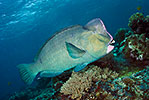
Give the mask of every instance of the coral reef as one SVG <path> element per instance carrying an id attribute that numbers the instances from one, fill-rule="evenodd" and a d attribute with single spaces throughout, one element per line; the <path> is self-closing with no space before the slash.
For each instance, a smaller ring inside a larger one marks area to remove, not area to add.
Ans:
<path id="1" fill-rule="evenodd" d="M 137 35 L 139 34 L 135 34 L 131 35 L 129 37 L 125 38 L 125 40 L 121 42 L 120 47 L 121 51 L 124 55 L 125 57 L 130 58 L 134 58 L 136 60 L 141 60 L 141 61 L 145 60 L 149 60 L 149 51 L 148 53 L 149 49 L 149 38 L 147 38 L 146 39 L 145 34 Z"/>
<path id="2" fill-rule="evenodd" d="M 103 79 L 98 79 L 100 80 L 96 82 L 92 82 L 92 83 L 91 87 L 86 90 L 88 91 L 84 91 L 83 96 L 82 94 L 80 98 L 79 96 L 76 100 L 124 100 L 122 99 L 131 100 L 148 100 L 149 98 L 149 93 L 148 89 L 149 89 L 148 83 L 149 77 L 149 69 L 147 66 L 146 68 L 129 76 L 124 77 L 120 78 L 120 77 L 113 79 L 113 78 L 109 80 Z M 71 96 L 72 96 L 70 93 L 68 97 L 68 95 L 66 96 L 63 95 L 63 98 L 64 100 L 74 100 L 74 98 L 72 99 Z M 76 82 L 75 83 L 71 83 L 73 87 L 66 87 L 69 89 L 75 87 L 75 85 L 77 88 L 80 87 L 78 91 L 80 91 L 81 86 L 78 85 L 80 85 L 78 82 L 77 86 L 76 86 Z M 70 83 L 65 82 L 67 83 L 67 86 L 70 86 Z M 74 81 L 70 79 L 72 82 Z M 66 88 L 65 90 L 67 91 Z M 79 80 L 75 80 L 77 81 Z"/>
<path id="3" fill-rule="evenodd" d="M 9 100 L 51 100 L 51 98 L 58 98 L 57 94 L 60 90 L 60 88 L 65 81 L 68 80 L 69 76 L 70 77 L 72 70 L 70 70 L 68 71 L 63 74 L 62 74 L 59 76 L 52 78 L 42 78 L 38 80 L 37 79 L 37 84 L 36 86 L 27 88 L 22 91 L 18 92 L 15 93 L 10 96 Z"/>
<path id="4" fill-rule="evenodd" d="M 125 28 L 120 28 L 120 30 L 119 28 L 115 34 L 115 37 L 114 38 L 115 42 L 119 44 L 124 40 L 126 36 L 125 37 L 126 33 L 128 33 L 129 30 Z"/>
<path id="5" fill-rule="evenodd" d="M 54 95 L 55 91 L 52 87 L 51 89 L 51 86 L 45 86 L 44 88 L 42 87 L 36 86 L 38 87 L 27 88 L 24 90 L 20 92 L 16 93 L 15 93 L 8 99 L 11 100 L 38 100 L 45 99 L 45 100 L 52 97 Z M 44 82 L 48 82 L 47 79 L 46 81 L 42 81 Z M 51 83 L 50 81 L 48 85 Z"/>
<path id="6" fill-rule="evenodd" d="M 114 50 L 107 55 L 96 61 L 90 64 L 80 72 L 75 72 L 71 69 L 56 77 L 50 78 L 42 78 L 37 81 L 37 85 L 34 87 L 29 87 L 19 92 L 14 93 L 8 100 L 149 100 L 149 73 L 149 16 L 144 17 L 143 13 L 137 13 L 132 15 L 129 19 L 128 25 L 130 29 L 124 28 L 120 28 L 116 33 L 114 38 L 116 42 Z"/>
<path id="7" fill-rule="evenodd" d="M 60 92 L 65 94 L 63 95 L 71 95 L 72 100 L 73 99 L 77 99 L 76 98 L 79 100 L 85 93 L 86 92 L 88 92 L 93 83 L 98 81 L 99 80 L 105 80 L 105 81 L 116 78 L 117 76 L 118 78 L 118 73 L 114 72 L 116 71 L 109 70 L 109 68 L 107 68 L 101 69 L 100 67 L 92 65 L 93 66 L 89 66 L 89 68 L 85 71 L 77 72 L 73 72 L 69 80 L 65 82 L 61 88 L 61 91 Z"/>
<path id="8" fill-rule="evenodd" d="M 69 79 L 62 78 L 67 76 L 64 74 L 58 77 L 56 77 L 51 80 L 48 79 L 50 78 L 45 79 L 41 79 L 40 82 L 36 88 L 28 88 L 21 92 L 15 94 L 11 96 L 9 100 L 115 100 L 129 99 L 132 100 L 148 100 L 149 98 L 149 94 L 148 90 L 149 88 L 148 84 L 149 76 L 149 68 L 144 69 L 136 73 L 128 74 L 127 76 L 123 77 L 120 78 L 116 72 L 108 68 L 101 68 L 97 66 L 91 65 L 89 65 L 89 66 L 80 72 L 72 72 L 71 76 Z M 66 71 L 67 75 L 71 73 L 67 72 Z M 46 85 L 43 86 L 42 83 Z"/>
<path id="9" fill-rule="evenodd" d="M 140 63 L 146 65 L 149 63 L 149 32 L 149 16 L 144 17 L 142 13 L 135 13 L 137 14 L 133 14 L 129 19 L 129 22 L 128 26 L 132 29 L 130 30 L 123 28 L 119 29 L 117 33 L 115 35 L 116 43 L 114 51 L 114 56 L 119 56 L 117 55 L 123 54 L 124 58 L 128 59 L 132 64 L 135 60 L 136 61 L 139 63 L 134 62 L 137 64 Z M 117 39 L 118 38 L 120 39 Z"/>
<path id="10" fill-rule="evenodd" d="M 132 32 L 133 30 L 135 34 L 149 33 L 149 18 L 148 14 L 145 18 L 144 15 L 141 13 L 138 12 L 134 14 L 129 18 L 129 22 L 128 25 L 132 30 Z"/>
<path id="11" fill-rule="evenodd" d="M 114 96 L 112 97 L 117 100 L 124 100 L 122 99 L 131 100 L 148 100 L 149 98 L 149 93 L 148 88 L 149 90 L 148 82 L 149 78 L 148 74 L 149 76 L 149 68 L 147 68 L 145 69 L 140 71 L 136 73 L 131 75 L 131 76 L 124 77 L 122 78 L 118 78 L 112 81 L 105 82 L 101 82 L 103 81 L 98 82 L 98 86 L 109 93 Z M 111 100 L 113 100 L 112 98 Z"/>

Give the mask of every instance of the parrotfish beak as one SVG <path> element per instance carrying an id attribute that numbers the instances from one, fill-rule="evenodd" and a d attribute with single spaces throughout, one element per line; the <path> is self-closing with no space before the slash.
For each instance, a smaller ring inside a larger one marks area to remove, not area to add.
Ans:
<path id="1" fill-rule="evenodd" d="M 107 49 L 107 53 L 111 52 L 114 48 L 114 45 L 111 45 L 115 43 L 115 41 L 113 39 L 112 42 L 108 45 Z"/>

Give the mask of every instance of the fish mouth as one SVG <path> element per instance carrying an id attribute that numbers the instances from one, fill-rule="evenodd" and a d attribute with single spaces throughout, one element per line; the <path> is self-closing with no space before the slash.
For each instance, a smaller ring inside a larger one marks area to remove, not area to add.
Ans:
<path id="1" fill-rule="evenodd" d="M 111 52 L 114 48 L 114 46 L 113 45 L 109 45 L 107 48 L 107 52 L 105 53 L 107 53 Z"/>
<path id="2" fill-rule="evenodd" d="M 115 40 L 111 38 L 110 43 L 109 41 L 108 45 L 114 45 L 115 44 Z"/>
<path id="3" fill-rule="evenodd" d="M 115 41 L 113 39 L 108 43 L 107 52 L 107 53 L 111 52 L 114 48 Z"/>
<path id="4" fill-rule="evenodd" d="M 111 45 L 113 45 L 114 47 L 115 43 L 115 40 L 112 40 L 110 44 Z"/>

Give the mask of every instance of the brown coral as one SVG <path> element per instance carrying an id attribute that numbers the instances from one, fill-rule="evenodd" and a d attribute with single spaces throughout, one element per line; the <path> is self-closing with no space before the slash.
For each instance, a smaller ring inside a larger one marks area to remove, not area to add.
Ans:
<path id="1" fill-rule="evenodd" d="M 123 28 L 119 29 L 115 36 L 115 38 L 119 37 L 119 38 L 116 42 L 115 49 L 113 51 L 114 55 L 116 58 L 119 57 L 123 58 L 128 62 L 134 65 L 138 65 L 138 64 L 142 66 L 147 65 L 148 65 L 149 61 L 149 29 L 149 15 L 146 16 L 146 17 L 141 13 L 138 12 L 134 14 L 129 18 L 129 22 L 128 25 L 131 29 L 131 31 L 127 31 L 129 30 Z M 124 41 L 121 41 L 122 40 Z"/>
<path id="2" fill-rule="evenodd" d="M 89 90 L 93 83 L 93 82 L 97 82 L 99 80 L 106 80 L 113 79 L 118 76 L 118 73 L 117 73 L 113 71 L 109 70 L 109 68 L 101 69 L 100 67 L 92 65 L 93 66 L 91 66 L 86 70 L 85 70 L 82 72 L 73 72 L 69 80 L 64 84 L 63 85 L 61 88 L 61 91 L 59 91 L 65 95 L 71 95 L 72 100 L 73 99 L 76 99 L 77 97 L 78 100 Z"/>
<path id="3" fill-rule="evenodd" d="M 72 100 L 73 99 L 77 98 L 81 98 L 82 96 L 85 92 L 85 91 L 89 91 L 88 90 L 91 85 L 91 80 L 88 79 L 88 75 L 87 77 L 82 77 L 81 73 L 80 75 L 78 75 L 73 72 L 72 75 L 72 77 L 64 84 L 63 85 L 60 92 L 65 94 L 66 95 L 71 95 Z"/>
<path id="4" fill-rule="evenodd" d="M 121 42 L 125 39 L 125 35 L 129 32 L 129 30 L 125 28 L 122 28 L 118 29 L 114 36 L 114 38 L 115 42 L 119 44 Z"/>
<path id="5" fill-rule="evenodd" d="M 148 53 L 149 49 L 149 40 L 146 36 L 145 38 L 145 34 L 137 35 L 139 34 L 135 34 L 131 35 L 124 40 L 121 44 L 121 48 L 119 48 L 123 50 L 122 51 L 126 58 L 134 58 L 136 60 L 142 60 L 140 61 L 145 60 L 149 60 L 149 51 Z"/>

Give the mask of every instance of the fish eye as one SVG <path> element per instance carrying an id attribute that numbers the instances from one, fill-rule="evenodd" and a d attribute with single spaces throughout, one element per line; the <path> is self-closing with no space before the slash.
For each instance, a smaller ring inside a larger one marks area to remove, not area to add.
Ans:
<path id="1" fill-rule="evenodd" d="M 81 27 L 85 30 L 89 30 L 88 31 L 90 30 L 86 27 L 85 26 Z"/>

